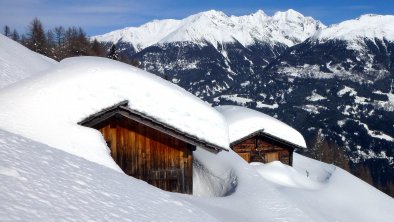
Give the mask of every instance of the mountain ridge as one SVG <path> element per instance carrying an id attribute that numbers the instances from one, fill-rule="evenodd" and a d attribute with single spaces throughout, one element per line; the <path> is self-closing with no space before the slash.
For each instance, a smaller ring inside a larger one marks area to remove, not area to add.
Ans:
<path id="1" fill-rule="evenodd" d="M 157 44 L 188 41 L 197 42 L 201 44 L 206 41 L 215 46 L 219 43 L 232 43 L 236 40 L 245 46 L 252 45 L 256 41 L 260 41 L 274 43 L 281 43 L 290 46 L 301 42 L 314 33 L 317 29 L 326 27 L 321 22 L 310 17 L 306 17 L 292 9 L 285 12 L 277 12 L 271 17 L 267 15 L 261 10 L 251 14 L 242 16 L 228 16 L 220 11 L 211 10 L 192 15 L 180 20 L 171 19 L 159 20 L 155 20 L 144 24 L 138 27 L 129 27 L 121 30 L 117 30 L 101 35 L 91 37 L 102 42 L 111 42 L 116 44 L 122 42 L 132 44 L 137 52 L 147 47 Z M 265 32 L 258 31 L 260 29 L 265 30 Z M 151 34 L 156 36 L 148 36 Z M 201 31 L 203 29 L 208 31 Z"/>

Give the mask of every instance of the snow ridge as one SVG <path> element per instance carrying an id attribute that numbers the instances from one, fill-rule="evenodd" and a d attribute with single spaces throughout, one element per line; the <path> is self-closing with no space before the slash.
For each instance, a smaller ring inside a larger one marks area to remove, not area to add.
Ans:
<path id="1" fill-rule="evenodd" d="M 291 9 L 284 12 L 277 12 L 271 17 L 267 15 L 261 10 L 249 15 L 239 16 L 228 16 L 222 12 L 213 10 L 203 12 L 193 15 L 181 20 L 168 19 L 162 20 L 155 20 L 138 27 L 131 27 L 101 35 L 92 37 L 102 42 L 111 42 L 116 43 L 120 41 L 131 43 L 138 52 L 146 47 L 156 44 L 170 43 L 175 42 L 194 42 L 203 45 L 207 43 L 217 46 L 217 44 L 238 42 L 245 46 L 253 44 L 257 42 L 266 42 L 270 44 L 274 44 L 281 43 L 290 46 L 301 42 L 316 32 L 316 30 L 326 27 L 320 22 L 310 17 L 306 17 Z"/>
<path id="2" fill-rule="evenodd" d="M 325 42 L 328 40 L 341 40 L 350 41 L 361 40 L 365 38 L 372 39 L 372 40 L 376 38 L 381 40 L 385 39 L 389 41 L 394 41 L 394 15 L 381 15 L 367 14 L 361 16 L 357 19 L 349 20 L 331 26 L 323 30 L 319 30 L 313 35 L 312 39 L 322 41 L 320 42 Z"/>
<path id="3" fill-rule="evenodd" d="M 48 69 L 53 65 L 57 63 L 56 61 L 32 51 L 23 46 L 9 38 L 1 34 L 0 35 L 0 88 L 2 88 L 33 75 Z"/>

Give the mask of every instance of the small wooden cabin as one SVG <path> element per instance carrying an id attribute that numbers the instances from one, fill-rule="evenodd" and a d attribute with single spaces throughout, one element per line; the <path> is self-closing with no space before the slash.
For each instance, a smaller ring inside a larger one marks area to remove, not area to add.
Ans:
<path id="1" fill-rule="evenodd" d="M 248 162 L 257 162 L 268 163 L 274 161 L 280 161 L 285 164 L 292 166 L 293 158 L 293 150 L 299 146 L 265 133 L 261 130 L 256 132 L 238 140 L 231 143 L 230 146 L 235 152 Z"/>
<path id="2" fill-rule="evenodd" d="M 127 107 L 127 101 L 118 104 L 93 115 L 82 121 L 79 124 L 99 130 L 102 134 L 111 152 L 111 156 L 123 171 L 130 176 L 143 180 L 152 185 L 167 191 L 190 194 L 192 194 L 193 188 L 193 152 L 197 146 L 204 148 L 215 153 L 223 149 L 214 145 L 198 139 L 190 135 L 183 133 L 172 127 Z"/>

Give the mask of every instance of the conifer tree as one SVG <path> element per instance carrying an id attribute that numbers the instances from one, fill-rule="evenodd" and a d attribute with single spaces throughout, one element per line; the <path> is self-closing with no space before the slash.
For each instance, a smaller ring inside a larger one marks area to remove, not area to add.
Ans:
<path id="1" fill-rule="evenodd" d="M 11 35 L 11 31 L 9 26 L 5 25 L 4 28 L 3 34 L 8 37 L 12 36 Z"/>
<path id="2" fill-rule="evenodd" d="M 48 30 L 46 33 L 47 45 L 47 56 L 52 57 L 50 58 L 54 58 L 55 56 L 56 47 L 55 46 L 55 39 L 54 34 L 52 30 Z"/>
<path id="3" fill-rule="evenodd" d="M 344 149 L 338 146 L 334 143 L 328 140 L 323 135 L 319 130 L 316 135 L 314 139 L 312 144 L 315 144 L 308 151 L 312 158 L 319 160 L 326 163 L 330 163 L 340 167 L 346 171 L 350 171 L 349 161 Z"/>
<path id="4" fill-rule="evenodd" d="M 94 39 L 92 43 L 91 44 L 91 52 L 93 56 L 103 56 L 105 55 L 105 51 L 104 47 L 101 43 L 96 40 L 98 39 Z"/>
<path id="5" fill-rule="evenodd" d="M 11 38 L 15 41 L 20 41 L 20 37 L 19 34 L 16 29 L 14 29 L 11 35 Z"/>
<path id="6" fill-rule="evenodd" d="M 57 47 L 61 47 L 64 44 L 65 40 L 65 30 L 62 26 L 58 26 L 58 27 L 53 28 L 54 36 L 55 43 Z"/>
<path id="7" fill-rule="evenodd" d="M 44 55 L 47 55 L 47 41 L 45 33 L 41 21 L 37 18 L 36 18 L 30 23 L 29 28 L 29 30 L 27 34 L 27 47 L 34 51 Z"/>
<path id="8" fill-rule="evenodd" d="M 117 53 L 115 44 L 113 44 L 110 49 L 109 53 L 107 55 L 108 58 L 115 60 L 119 60 L 119 57 Z"/>

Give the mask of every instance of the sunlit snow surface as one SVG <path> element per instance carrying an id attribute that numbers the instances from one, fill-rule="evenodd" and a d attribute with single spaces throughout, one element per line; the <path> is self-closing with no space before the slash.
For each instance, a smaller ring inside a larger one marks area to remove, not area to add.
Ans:
<path id="1" fill-rule="evenodd" d="M 264 133 L 268 134 L 292 143 L 302 147 L 306 148 L 306 144 L 304 138 L 298 131 L 284 123 L 272 117 L 262 113 L 245 107 L 229 105 L 224 105 L 215 107 L 225 118 L 228 124 L 229 128 L 229 132 L 230 142 L 233 142 L 260 130 L 264 130 Z"/>
<path id="2" fill-rule="evenodd" d="M 178 221 L 350 221 L 394 221 L 394 203 L 393 199 L 337 167 L 309 159 L 295 154 L 295 169 L 277 162 L 265 165 L 259 164 L 249 165 L 233 152 L 221 152 L 217 156 L 199 148 L 194 154 L 195 158 L 206 170 L 195 172 L 193 185 L 196 196 L 184 195 L 162 191 L 143 182 L 103 166 L 65 152 L 5 131 L 0 130 L 0 221 Z M 222 197 L 213 197 L 218 194 L 226 196 Z"/>
<path id="3" fill-rule="evenodd" d="M 183 221 L 186 217 L 188 221 L 215 221 L 215 219 L 206 212 L 193 205 L 182 196 L 160 191 L 160 190 L 141 181 L 110 169 L 70 154 L 4 131 L 0 130 L 0 221 Z"/>
<path id="4" fill-rule="evenodd" d="M 34 52 L 28 49 L 16 42 L 1 34 L 0 35 L 0 88 L 2 88 L 23 79 L 36 74 L 40 72 L 48 69 L 58 62 L 49 58 Z"/>
<path id="5" fill-rule="evenodd" d="M 252 14 L 243 16 L 229 16 L 219 11 L 211 10 L 195 14 L 181 20 L 168 19 L 162 20 L 155 20 L 138 27 L 130 27 L 120 30 L 113 31 L 103 35 L 92 37 L 100 41 L 117 43 L 119 41 L 130 43 L 139 51 L 151 45 L 176 42 L 193 42 L 204 45 L 209 43 L 216 47 L 220 44 L 237 42 L 245 46 L 258 42 L 265 42 L 271 44 L 283 44 L 289 46 L 302 42 L 313 34 L 318 29 L 326 27 L 321 22 L 317 21 L 310 17 L 306 17 L 299 13 L 291 9 L 284 12 L 278 12 L 270 17 L 260 10 Z"/>
<path id="6" fill-rule="evenodd" d="M 359 17 L 359 18 L 342 22 L 316 32 L 312 38 L 313 39 L 318 39 L 321 41 L 332 40 L 332 39 L 352 41 L 350 40 L 361 40 L 365 38 L 372 39 L 385 39 L 390 41 L 394 41 L 394 15 L 379 15 L 367 14 Z"/>
<path id="7" fill-rule="evenodd" d="M 227 124 L 221 114 L 209 105 L 183 89 L 155 75 L 125 64 L 113 60 L 95 57 L 76 57 L 64 60 L 46 72 L 39 75 L 14 84 L 0 91 L 0 128 L 30 138 L 112 168 L 119 169 L 112 160 L 105 142 L 100 132 L 90 128 L 79 126 L 78 122 L 106 108 L 125 100 L 129 101 L 128 106 L 133 109 L 172 127 L 220 147 L 227 148 L 229 143 L 228 139 Z"/>

